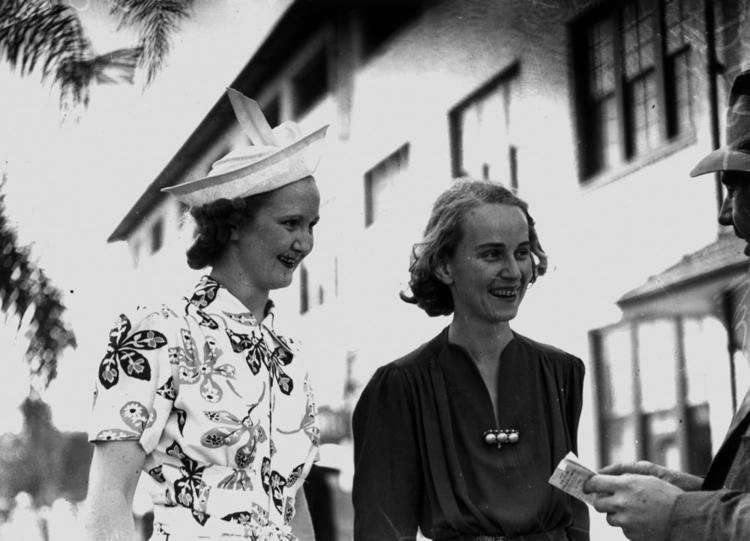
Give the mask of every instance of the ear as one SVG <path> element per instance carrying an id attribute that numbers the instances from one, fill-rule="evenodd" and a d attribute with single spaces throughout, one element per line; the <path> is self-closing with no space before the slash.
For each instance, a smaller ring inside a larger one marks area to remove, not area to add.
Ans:
<path id="1" fill-rule="evenodd" d="M 451 271 L 450 266 L 447 262 L 441 261 L 435 268 L 433 272 L 436 278 L 445 285 L 449 286 L 453 284 L 453 280 Z"/>

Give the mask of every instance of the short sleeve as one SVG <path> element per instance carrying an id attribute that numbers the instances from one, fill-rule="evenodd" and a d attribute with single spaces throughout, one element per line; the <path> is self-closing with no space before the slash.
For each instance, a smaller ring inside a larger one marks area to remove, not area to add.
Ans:
<path id="1" fill-rule="evenodd" d="M 110 332 L 105 354 L 99 363 L 96 376 L 94 402 L 88 435 L 91 442 L 108 441 L 138 441 L 146 454 L 150 454 L 156 447 L 169 417 L 176 394 L 176 388 L 172 377 L 169 356 L 174 314 L 142 310 L 133 318 L 121 313 Z"/>
<path id="2" fill-rule="evenodd" d="M 364 390 L 355 408 L 353 419 L 355 470 L 353 491 L 354 517 L 354 541 L 415 540 L 422 497 L 421 470 L 416 435 L 413 404 L 408 391 L 408 385 L 399 367 L 387 366 L 378 370 Z"/>

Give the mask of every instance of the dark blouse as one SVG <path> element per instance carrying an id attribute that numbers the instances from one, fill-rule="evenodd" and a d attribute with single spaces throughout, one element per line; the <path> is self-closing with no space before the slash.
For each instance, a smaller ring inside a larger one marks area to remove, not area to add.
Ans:
<path id="1" fill-rule="evenodd" d="M 418 526 L 426 536 L 436 540 L 462 540 L 484 535 L 516 537 L 565 527 L 571 540 L 588 541 L 588 512 L 585 505 L 547 484 L 556 463 L 569 451 L 577 451 L 576 435 L 582 402 L 584 366 L 581 360 L 562 351 L 516 334 L 501 355 L 497 389 L 498 410 L 494 416 L 491 399 L 476 365 L 464 349 L 448 342 L 448 329 L 403 358 L 378 369 L 363 392 L 353 414 L 355 469 L 353 499 L 355 511 L 355 541 L 414 540 Z M 491 428 L 513 428 L 519 430 L 519 442 L 499 448 L 485 444 L 482 433 Z"/>

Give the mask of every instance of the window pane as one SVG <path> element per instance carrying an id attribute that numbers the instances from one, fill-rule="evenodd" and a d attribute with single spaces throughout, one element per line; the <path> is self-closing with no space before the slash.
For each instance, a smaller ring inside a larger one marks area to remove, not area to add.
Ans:
<path id="1" fill-rule="evenodd" d="M 654 66 L 653 19 L 653 8 L 650 1 L 626 4 L 623 14 L 623 56 L 626 78 L 631 79 Z"/>
<path id="2" fill-rule="evenodd" d="M 598 162 L 602 168 L 608 168 L 620 162 L 621 152 L 620 132 L 617 121 L 617 110 L 614 96 L 600 102 L 595 108 L 596 112 L 595 118 L 595 140 L 599 140 L 600 144 L 596 150 L 598 153 Z"/>
<path id="3" fill-rule="evenodd" d="M 706 403 L 702 405 L 690 407 L 688 411 L 688 432 L 690 436 L 688 458 L 689 456 L 689 464 L 683 465 L 683 471 L 697 475 L 704 475 L 710 465 L 712 454 L 710 417 L 709 416 L 709 407 Z"/>
<path id="4" fill-rule="evenodd" d="M 676 332 L 675 323 L 670 320 L 656 320 L 639 323 L 638 328 L 639 361 L 642 407 L 644 412 L 654 412 L 673 408 L 676 404 Z"/>
<path id="5" fill-rule="evenodd" d="M 602 413 L 607 417 L 616 417 L 629 415 L 634 410 L 633 397 L 633 372 L 632 355 L 631 332 L 629 327 L 620 327 L 603 332 L 602 340 L 602 356 L 601 362 L 602 378 L 602 387 L 600 394 Z"/>
<path id="6" fill-rule="evenodd" d="M 474 177 L 495 180 L 511 186 L 511 167 L 509 159 L 509 124 L 508 113 L 510 105 L 509 100 L 510 90 L 508 82 L 500 85 L 490 92 L 474 100 L 458 113 L 458 125 L 461 140 L 459 161 L 462 174 Z"/>
<path id="7" fill-rule="evenodd" d="M 658 90 L 654 71 L 651 71 L 629 84 L 629 88 L 631 107 L 631 117 L 633 148 L 633 153 L 637 155 L 654 148 L 658 146 L 660 137 L 659 130 Z"/>
<path id="8" fill-rule="evenodd" d="M 684 319 L 684 333 L 685 365 L 687 384 L 687 402 L 691 405 L 706 403 L 711 395 L 711 384 L 714 380 L 712 373 L 715 369 L 714 363 L 721 362 L 727 362 L 726 333 L 721 323 L 713 318 L 694 319 Z"/>
<path id="9" fill-rule="evenodd" d="M 409 145 L 406 144 L 378 164 L 365 174 L 365 225 L 368 226 L 376 221 L 394 207 L 402 181 L 408 168 L 409 158 Z"/>
<path id="10" fill-rule="evenodd" d="M 690 49 L 685 49 L 670 59 L 672 69 L 674 85 L 674 96 L 675 118 L 674 135 L 690 132 L 694 129 L 692 119 L 692 86 L 691 82 Z"/>
<path id="11" fill-rule="evenodd" d="M 591 97 L 596 100 L 612 94 L 615 89 L 615 77 L 612 20 L 606 19 L 595 23 L 590 27 L 588 44 L 589 56 Z"/>
<path id="12" fill-rule="evenodd" d="M 683 466 L 681 462 L 680 453 L 677 437 L 678 423 L 673 410 L 649 414 L 644 418 L 645 424 L 647 443 L 646 448 L 646 459 L 665 466 L 672 469 L 682 470 Z"/>
<path id="13" fill-rule="evenodd" d="M 638 459 L 637 454 L 637 439 L 632 418 L 622 418 L 607 421 L 604 426 L 604 439 L 606 447 L 605 454 L 605 459 L 607 463 L 625 463 L 632 462 Z"/>
<path id="14" fill-rule="evenodd" d="M 688 14 L 684 0 L 666 0 L 664 6 L 666 34 L 666 48 L 668 54 L 672 53 L 678 49 L 688 44 L 687 35 L 687 18 Z"/>

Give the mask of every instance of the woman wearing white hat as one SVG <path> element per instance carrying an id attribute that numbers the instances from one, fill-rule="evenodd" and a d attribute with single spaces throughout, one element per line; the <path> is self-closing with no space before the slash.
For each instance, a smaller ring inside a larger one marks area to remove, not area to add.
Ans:
<path id="1" fill-rule="evenodd" d="M 154 540 L 244 539 L 280 540 L 313 539 L 312 528 L 301 485 L 317 455 L 319 433 L 312 393 L 304 361 L 293 341 L 278 333 L 269 291 L 291 285 L 293 271 L 313 247 L 313 229 L 318 220 L 319 194 L 313 177 L 326 127 L 302 137 L 296 124 L 288 122 L 272 130 L 255 102 L 230 88 L 227 92 L 241 126 L 253 144 L 233 152 L 215 163 L 208 177 L 165 189 L 190 206 L 199 231 L 187 257 L 192 268 L 211 267 L 211 272 L 180 302 L 139 311 L 135 318 L 122 314 L 110 334 L 108 349 L 99 366 L 90 438 L 96 444 L 90 474 L 86 530 L 89 540 L 134 539 L 132 500 L 141 471 L 149 481 L 154 504 Z"/>

